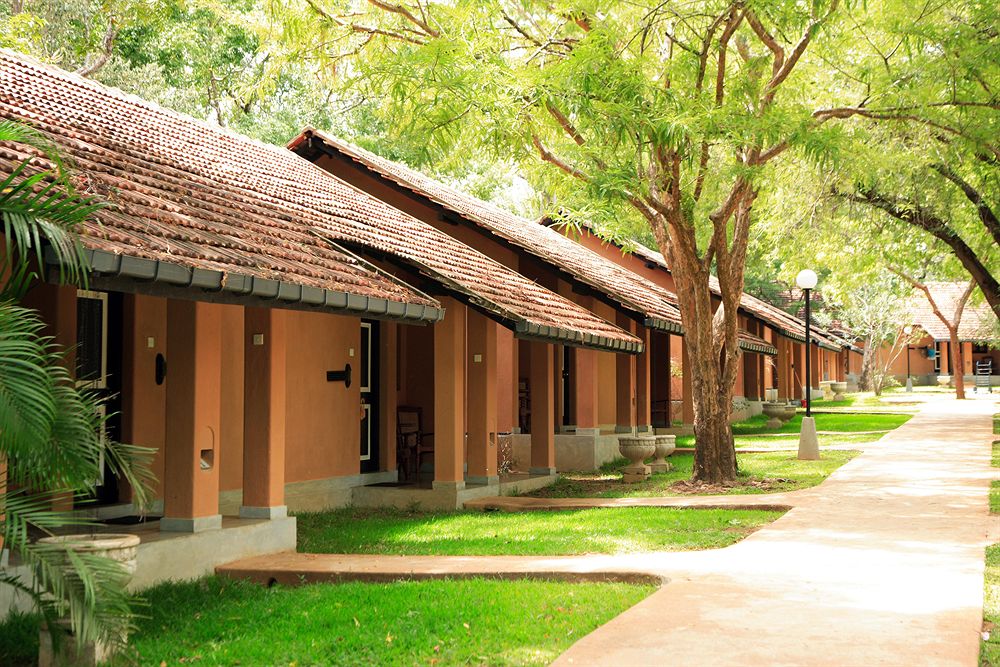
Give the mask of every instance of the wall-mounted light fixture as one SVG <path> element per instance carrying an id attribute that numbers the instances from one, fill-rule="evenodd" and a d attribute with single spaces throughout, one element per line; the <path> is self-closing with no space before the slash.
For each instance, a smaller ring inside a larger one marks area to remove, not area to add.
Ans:
<path id="1" fill-rule="evenodd" d="M 352 369 L 350 364 L 346 364 L 342 371 L 327 371 L 326 378 L 328 382 L 344 382 L 346 388 L 350 387 L 352 383 Z"/>

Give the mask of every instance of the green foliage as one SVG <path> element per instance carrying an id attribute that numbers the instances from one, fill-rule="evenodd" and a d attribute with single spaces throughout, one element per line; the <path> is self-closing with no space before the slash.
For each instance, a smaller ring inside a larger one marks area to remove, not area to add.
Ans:
<path id="1" fill-rule="evenodd" d="M 923 5 L 920 11 L 900 0 L 853 5 L 840 31 L 817 47 L 827 67 L 818 81 L 830 105 L 859 111 L 835 124 L 839 132 L 826 147 L 842 156 L 825 165 L 796 158 L 777 167 L 774 185 L 765 189 L 757 210 L 762 224 L 756 231 L 751 254 L 765 260 L 748 267 L 764 280 L 775 264 L 786 281 L 804 264 L 827 274 L 823 282 L 824 296 L 845 296 L 890 265 L 926 279 L 967 279 L 968 266 L 957 260 L 952 248 L 920 227 L 901 220 L 864 201 L 864 193 L 877 193 L 898 204 L 900 211 L 930 213 L 942 221 L 951 236 L 963 239 L 988 271 L 1000 263 L 1000 247 L 984 226 L 976 206 L 944 170 L 963 180 L 996 213 L 1000 208 L 997 135 L 998 107 L 994 91 L 1000 86 L 1000 45 L 994 28 L 1000 21 L 996 3 L 975 0 L 959 3 Z"/>
<path id="2" fill-rule="evenodd" d="M 735 543 L 754 530 L 780 516 L 774 512 L 731 510 L 693 510 L 669 508 L 619 508 L 572 511 L 492 512 L 428 512 L 386 509 L 347 509 L 298 515 L 298 550 L 307 553 L 366 553 L 424 555 L 566 555 L 590 553 L 631 553 L 718 548 Z"/>
<path id="3" fill-rule="evenodd" d="M 36 614 L 29 614 L 18 612 L 13 612 L 0 621 L 0 663 L 8 667 L 35 667 L 38 663 L 40 616 Z"/>
<path id="4" fill-rule="evenodd" d="M 110 461 L 113 471 L 132 486 L 136 504 L 141 507 L 149 499 L 149 450 L 104 441 L 100 398 L 77 387 L 64 362 L 63 351 L 42 335 L 44 324 L 36 312 L 16 303 L 34 276 L 27 269 L 33 256 L 41 263 L 48 249 L 61 264 L 64 279 L 82 280 L 87 263 L 73 228 L 93 214 L 97 205 L 75 194 L 50 145 L 33 131 L 11 123 L 0 123 L 0 139 L 27 145 L 47 156 L 53 169 L 39 168 L 32 159 L 19 164 L 0 184 L 0 207 L 5 245 L 0 254 L 0 317 L 0 461 L 6 463 L 6 484 L 0 485 L 0 532 L 4 546 L 17 551 L 22 562 L 35 568 L 35 582 L 29 586 L 10 574 L 0 573 L 0 581 L 31 597 L 49 620 L 68 616 L 75 634 L 85 642 L 100 638 L 112 644 L 120 643 L 131 623 L 130 598 L 124 587 L 128 576 L 120 564 L 106 558 L 74 551 L 72 543 L 43 544 L 30 541 L 29 528 L 47 533 L 88 523 L 70 514 L 51 510 L 54 494 L 93 493 L 103 457 Z"/>

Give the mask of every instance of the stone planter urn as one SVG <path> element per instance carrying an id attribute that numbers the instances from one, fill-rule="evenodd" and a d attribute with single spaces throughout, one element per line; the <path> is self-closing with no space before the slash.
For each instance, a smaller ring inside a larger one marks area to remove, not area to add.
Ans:
<path id="1" fill-rule="evenodd" d="M 836 401 L 841 401 L 845 399 L 844 395 L 847 391 L 847 382 L 832 382 L 830 386 L 834 393 L 833 400 Z"/>
<path id="2" fill-rule="evenodd" d="M 942 387 L 946 387 L 950 385 L 951 381 L 951 375 L 937 375 L 937 384 Z"/>
<path id="3" fill-rule="evenodd" d="M 779 403 L 766 402 L 762 404 L 762 412 L 769 418 L 766 424 L 766 428 L 779 428 L 786 419 L 785 414 L 787 406 Z"/>
<path id="4" fill-rule="evenodd" d="M 653 473 L 664 473 L 672 470 L 672 465 L 665 458 L 669 456 L 676 450 L 676 436 L 672 435 L 655 435 L 655 447 L 654 460 L 648 465 Z"/>
<path id="5" fill-rule="evenodd" d="M 782 405 L 783 409 L 783 414 L 778 418 L 784 423 L 790 421 L 796 414 L 798 405 L 793 404 Z"/>
<path id="6" fill-rule="evenodd" d="M 833 381 L 820 381 L 820 388 L 822 392 L 822 396 L 824 400 L 829 400 L 833 398 L 834 392 L 832 388 Z"/>
<path id="7" fill-rule="evenodd" d="M 651 472 L 650 467 L 644 464 L 644 460 L 654 454 L 656 449 L 655 436 L 627 436 L 619 438 L 619 450 L 622 455 L 629 460 L 630 464 L 623 469 L 623 482 L 627 484 L 640 482 L 648 479 Z"/>
<path id="8" fill-rule="evenodd" d="M 69 545 L 72 551 L 106 557 L 121 564 L 127 572 L 129 580 L 136 570 L 137 558 L 137 549 L 140 542 L 139 536 L 130 534 L 108 533 L 104 534 L 81 534 L 41 538 L 38 543 Z M 68 619 L 62 619 L 56 622 L 66 634 L 58 650 L 54 650 L 50 631 L 44 624 L 40 633 L 39 667 L 50 667 L 68 665 L 89 667 L 106 663 L 112 656 L 113 647 L 106 645 L 102 642 L 89 643 L 78 648 L 75 638 L 69 633 L 70 625 Z"/>

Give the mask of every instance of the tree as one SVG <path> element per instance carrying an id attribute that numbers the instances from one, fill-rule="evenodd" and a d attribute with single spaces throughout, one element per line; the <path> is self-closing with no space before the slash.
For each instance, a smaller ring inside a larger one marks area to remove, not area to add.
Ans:
<path id="1" fill-rule="evenodd" d="M 138 507 L 147 503 L 150 475 L 148 450 L 106 441 L 101 435 L 103 426 L 98 396 L 77 387 L 63 360 L 64 352 L 41 334 L 44 324 L 36 312 L 17 303 L 35 277 L 30 269 L 32 261 L 41 262 L 45 248 L 50 248 L 58 258 L 65 282 L 85 282 L 87 265 L 73 227 L 91 215 L 97 205 L 74 193 L 69 179 L 44 137 L 29 128 L 7 121 L 0 123 L 0 141 L 32 147 L 37 156 L 22 161 L 0 184 L 0 215 L 3 221 L 4 248 L 0 249 L 0 537 L 0 544 L 17 550 L 23 562 L 36 568 L 35 585 L 28 585 L 8 573 L 0 573 L 0 581 L 30 596 L 49 621 L 68 615 L 75 635 L 83 642 L 100 640 L 110 645 L 120 644 L 131 624 L 130 598 L 124 587 L 128 576 L 120 564 L 104 557 L 73 552 L 71 544 L 38 544 L 29 539 L 30 528 L 47 533 L 88 522 L 52 508 L 54 495 L 92 492 L 101 471 L 102 455 L 115 474 L 130 484 Z"/>
<path id="2" fill-rule="evenodd" d="M 1000 9 L 995 2 L 974 0 L 961 3 L 914 3 L 885 0 L 862 11 L 856 26 L 864 38 L 850 55 L 831 54 L 831 63 L 855 90 L 857 104 L 829 110 L 838 117 L 857 121 L 848 126 L 853 135 L 852 152 L 857 158 L 845 178 L 832 186 L 835 195 L 874 209 L 931 236 L 949 248 L 982 291 L 993 311 L 1000 317 L 1000 277 L 995 270 L 1000 257 L 1000 148 L 996 127 L 1000 117 L 1000 30 Z"/>
<path id="3" fill-rule="evenodd" d="M 337 77 L 345 94 L 385 100 L 378 113 L 395 121 L 389 141 L 408 140 L 438 154 L 490 150 L 494 156 L 517 159 L 545 193 L 554 195 L 564 214 L 576 206 L 607 221 L 622 217 L 646 225 L 672 268 L 691 362 L 697 448 L 693 477 L 712 483 L 736 479 L 736 461 L 729 419 L 732 392 L 741 359 L 735 333 L 753 207 L 769 163 L 793 146 L 820 157 L 824 141 L 823 124 L 833 116 L 815 115 L 809 82 L 792 74 L 814 66 L 804 58 L 812 41 L 836 16 L 838 0 L 809 3 L 706 0 L 688 3 L 633 3 L 458 0 L 450 3 L 344 2 L 305 0 L 272 14 L 286 52 L 326 63 L 325 74 Z M 720 287 L 721 304 L 714 300 L 709 284 L 714 271 Z"/>
<path id="4" fill-rule="evenodd" d="M 966 305 L 977 284 L 976 280 L 971 280 L 953 303 L 953 312 L 950 318 L 943 313 L 943 308 L 925 282 L 909 275 L 902 271 L 894 270 L 897 274 L 916 290 L 920 291 L 928 301 L 934 314 L 944 325 L 948 331 L 954 371 L 953 377 L 955 385 L 957 399 L 965 399 L 964 372 L 964 354 L 959 338 L 959 330 Z"/>
<path id="5" fill-rule="evenodd" d="M 901 288 L 899 284 L 883 274 L 879 279 L 872 279 L 852 290 L 843 303 L 838 304 L 837 312 L 856 336 L 864 342 L 864 353 L 858 387 L 863 391 L 873 391 L 877 396 L 881 394 L 890 376 L 890 368 L 903 349 L 912 342 L 913 336 L 904 334 L 904 326 L 909 315 L 906 304 L 907 290 Z"/>

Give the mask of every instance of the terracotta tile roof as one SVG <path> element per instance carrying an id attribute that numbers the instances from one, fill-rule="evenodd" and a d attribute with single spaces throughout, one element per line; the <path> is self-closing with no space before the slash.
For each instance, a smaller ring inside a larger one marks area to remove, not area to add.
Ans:
<path id="1" fill-rule="evenodd" d="M 764 339 L 753 334 L 744 329 L 739 329 L 737 333 L 738 343 L 743 350 L 773 356 L 777 354 L 777 350 L 774 346 Z"/>
<path id="2" fill-rule="evenodd" d="M 767 302 L 744 292 L 741 297 L 740 306 L 744 311 L 767 324 L 780 333 L 801 342 L 805 341 L 805 324 L 804 320 L 794 316 Z M 658 265 L 669 271 L 669 267 L 662 253 L 635 242 L 631 242 L 627 249 L 645 260 Z M 817 332 L 815 323 L 810 334 L 823 347 L 836 351 L 842 347 L 841 343 L 821 330 Z M 713 275 L 710 279 L 710 288 L 716 293 L 720 292 L 718 281 Z"/>
<path id="3" fill-rule="evenodd" d="M 83 231 L 86 247 L 122 256 L 158 260 L 187 268 L 220 271 L 223 284 L 230 273 L 436 307 L 437 302 L 349 254 L 338 243 L 377 250 L 412 266 L 526 335 L 613 349 L 637 348 L 636 338 L 419 221 L 355 189 L 284 148 L 267 145 L 171 111 L 91 81 L 5 51 L 0 51 L 0 117 L 22 121 L 44 132 L 71 160 L 79 190 L 111 203 Z M 0 147 L 4 170 L 24 156 L 24 147 Z"/>
<path id="4" fill-rule="evenodd" d="M 926 296 L 922 291 L 915 289 L 908 303 L 910 313 L 911 323 L 920 327 L 937 341 L 949 341 L 948 329 L 934 313 Z M 984 302 L 977 305 L 967 303 L 964 309 L 958 332 L 960 341 L 980 341 L 990 332 L 990 326 L 995 320 L 992 310 Z M 933 281 L 925 283 L 942 314 L 951 321 L 954 317 L 957 303 L 968 284 L 960 282 Z"/>
<path id="5" fill-rule="evenodd" d="M 239 275 L 277 286 L 278 281 L 309 288 L 306 292 L 322 300 L 324 290 L 397 303 L 427 306 L 439 313 L 439 303 L 314 234 L 293 204 L 273 195 L 265 185 L 268 180 L 280 182 L 282 175 L 264 172 L 258 167 L 285 153 L 279 148 L 266 146 L 161 109 L 79 77 L 0 50 L 0 117 L 29 124 L 50 138 L 70 165 L 77 190 L 107 204 L 81 230 L 85 247 L 101 254 L 145 260 L 154 268 L 159 261 L 172 268 L 214 273 L 223 284 Z M 0 144 L 0 172 L 8 174 L 27 157 L 40 155 L 24 145 Z M 35 160 L 39 169 L 52 166 L 40 158 Z"/>
<path id="6" fill-rule="evenodd" d="M 485 229 L 493 234 L 557 267 L 579 281 L 608 296 L 627 310 L 642 316 L 648 326 L 680 332 L 681 324 L 675 294 L 633 273 L 540 223 L 520 217 L 442 183 L 404 165 L 381 157 L 371 152 L 312 128 L 308 128 L 289 145 L 294 148 L 314 137 L 336 152 L 349 157 L 375 174 L 393 182 Z"/>

